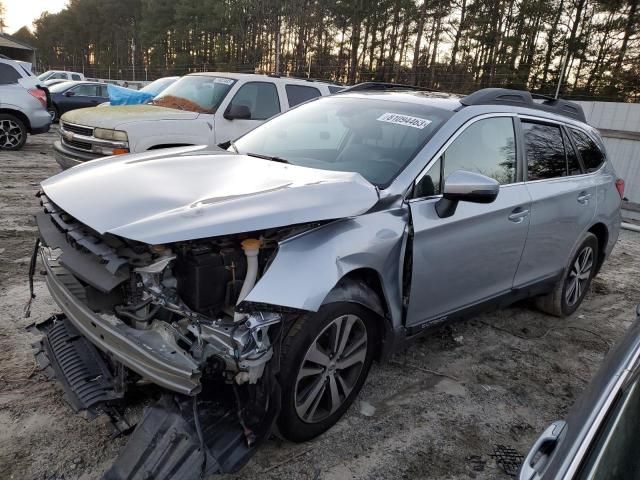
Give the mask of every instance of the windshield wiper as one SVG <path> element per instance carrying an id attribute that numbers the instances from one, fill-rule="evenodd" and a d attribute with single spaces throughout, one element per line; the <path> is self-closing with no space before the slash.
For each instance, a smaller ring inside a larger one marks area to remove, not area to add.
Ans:
<path id="1" fill-rule="evenodd" d="M 286 164 L 290 164 L 291 163 L 287 160 L 283 158 L 276 156 L 271 156 L 254 153 L 247 152 L 245 155 L 252 156 L 254 157 Z"/>

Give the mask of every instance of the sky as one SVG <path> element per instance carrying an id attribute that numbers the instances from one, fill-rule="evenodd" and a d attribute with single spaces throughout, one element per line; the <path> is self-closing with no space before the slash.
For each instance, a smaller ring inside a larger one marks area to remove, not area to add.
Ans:
<path id="1" fill-rule="evenodd" d="M 68 0 L 0 0 L 4 6 L 5 12 L 5 22 L 6 24 L 5 33 L 11 34 L 26 25 L 32 29 L 32 22 L 39 17 L 45 10 L 51 13 L 55 13 L 63 9 Z"/>

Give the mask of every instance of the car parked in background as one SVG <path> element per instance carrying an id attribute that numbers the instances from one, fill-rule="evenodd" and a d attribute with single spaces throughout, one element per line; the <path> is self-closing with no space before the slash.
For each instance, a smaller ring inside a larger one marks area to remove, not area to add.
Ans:
<path id="1" fill-rule="evenodd" d="M 603 365 L 580 398 L 572 408 L 565 420 L 552 423 L 536 441 L 526 458 L 519 473 L 519 480 L 623 480 L 640 478 L 640 456 L 637 451 L 640 440 L 640 305 L 636 310 L 636 319 L 620 342 L 607 356 Z"/>
<path id="2" fill-rule="evenodd" d="M 76 81 L 66 81 L 50 87 L 51 103 L 49 110 L 51 116 L 54 121 L 58 120 L 60 116 L 69 111 L 84 108 L 96 106 L 108 99 L 107 88 L 107 84 L 98 82 Z"/>
<path id="3" fill-rule="evenodd" d="M 18 150 L 25 144 L 28 134 L 46 133 L 50 129 L 51 118 L 47 110 L 48 102 L 48 93 L 46 89 L 39 86 L 39 81 L 29 70 L 19 63 L 7 58 L 0 58 L 0 149 L 7 150 Z"/>
<path id="4" fill-rule="evenodd" d="M 56 159 L 63 169 L 94 159 L 113 154 L 143 151 L 180 146 L 199 145 L 214 146 L 237 138 L 271 117 L 303 102 L 317 97 L 330 95 L 343 87 L 321 82 L 275 76 L 234 73 L 197 73 L 182 77 L 163 91 L 148 104 L 116 107 L 108 110 L 103 108 L 85 109 L 67 113 L 61 117 L 60 140 L 54 143 L 54 152 Z"/>
<path id="5" fill-rule="evenodd" d="M 70 80 L 62 79 L 52 79 L 48 80 L 42 81 L 40 83 L 41 85 L 46 87 L 49 88 L 54 85 L 61 83 L 63 83 L 68 81 Z"/>
<path id="6" fill-rule="evenodd" d="M 559 99 L 536 104 L 528 92 L 488 88 L 465 97 L 436 93 L 387 90 L 344 93 L 313 99 L 269 120 L 222 149 L 197 146 L 105 158 L 70 169 L 43 182 L 37 219 L 48 288 L 63 312 L 48 322 L 48 337 L 66 361 L 72 356 L 64 337 L 81 339 L 83 353 L 95 347 L 108 355 L 84 353 L 73 367 L 73 381 L 84 398 L 95 398 L 89 389 L 110 400 L 141 378 L 165 389 L 170 400 L 155 406 L 156 415 L 145 415 L 109 478 L 161 477 L 160 472 L 181 471 L 184 478 L 198 478 L 200 465 L 185 453 L 205 443 L 211 450 L 209 468 L 235 472 L 276 423 L 280 434 L 292 441 L 310 440 L 335 424 L 359 393 L 374 358 L 386 358 L 428 329 L 481 310 L 535 296 L 539 309 L 561 318 L 574 314 L 618 238 L 623 187 L 606 155 L 599 133 L 587 124 L 581 106 Z M 278 86 L 286 93 L 286 82 L 256 86 L 251 80 L 234 91 L 224 76 L 188 76 L 180 96 L 161 96 L 167 104 L 196 108 L 215 93 L 234 119 L 244 111 L 273 114 Z M 193 423 L 179 412 L 197 412 L 198 405 L 215 405 L 198 438 L 193 429 L 170 433 L 173 427 Z M 74 372 L 107 372 L 92 386 L 95 373 L 79 379 Z M 85 357 L 104 365 L 81 368 Z M 181 454 L 163 457 L 170 449 Z M 182 394 L 177 408 L 174 393 Z"/>
<path id="7" fill-rule="evenodd" d="M 37 76 L 40 81 L 52 80 L 56 79 L 60 80 L 77 81 L 81 81 L 85 80 L 84 74 L 78 72 L 55 70 L 49 70 Z"/>

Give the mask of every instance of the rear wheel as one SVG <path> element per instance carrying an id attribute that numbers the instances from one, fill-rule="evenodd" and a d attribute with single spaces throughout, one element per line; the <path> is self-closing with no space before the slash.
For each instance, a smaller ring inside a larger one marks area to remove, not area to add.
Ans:
<path id="1" fill-rule="evenodd" d="M 60 114 L 56 106 L 51 106 L 48 110 L 52 120 L 52 123 L 55 122 L 59 121 Z"/>
<path id="2" fill-rule="evenodd" d="M 5 150 L 19 150 L 25 144 L 27 137 L 27 130 L 23 122 L 18 118 L 9 114 L 0 114 L 0 149 Z"/>
<path id="3" fill-rule="evenodd" d="M 375 322 L 371 313 L 360 305 L 343 302 L 324 305 L 317 313 L 302 317 L 294 326 L 285 339 L 282 354 L 281 382 L 283 393 L 282 408 L 278 422 L 279 432 L 290 441 L 306 441 L 322 433 L 336 423 L 352 403 L 365 381 L 372 362 L 375 344 Z"/>
<path id="4" fill-rule="evenodd" d="M 592 279 L 595 275 L 598 257 L 598 241 L 595 235 L 588 233 L 572 258 L 561 279 L 550 293 L 536 299 L 536 304 L 539 309 L 547 313 L 560 317 L 569 316 L 575 312 L 586 295 Z"/>

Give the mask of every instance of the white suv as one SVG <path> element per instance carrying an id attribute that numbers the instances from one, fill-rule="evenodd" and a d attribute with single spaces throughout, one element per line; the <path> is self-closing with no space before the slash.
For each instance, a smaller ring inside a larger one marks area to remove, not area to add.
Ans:
<path id="1" fill-rule="evenodd" d="M 27 139 L 28 134 L 32 135 L 46 132 L 50 129 L 51 118 L 47 110 L 49 99 L 47 90 L 39 86 L 39 80 L 29 71 L 28 64 L 21 63 L 0 55 L 0 150 L 17 150 L 23 147 Z"/>
<path id="2" fill-rule="evenodd" d="M 218 145 L 237 138 L 275 115 L 310 99 L 331 94 L 341 90 L 340 86 L 309 80 L 266 75 L 213 72 L 192 74 L 181 78 L 161 93 L 150 104 L 101 108 L 89 108 L 76 110 L 62 115 L 60 125 L 60 140 L 54 143 L 55 157 L 63 169 L 104 156 L 182 146 L 199 145 Z"/>

